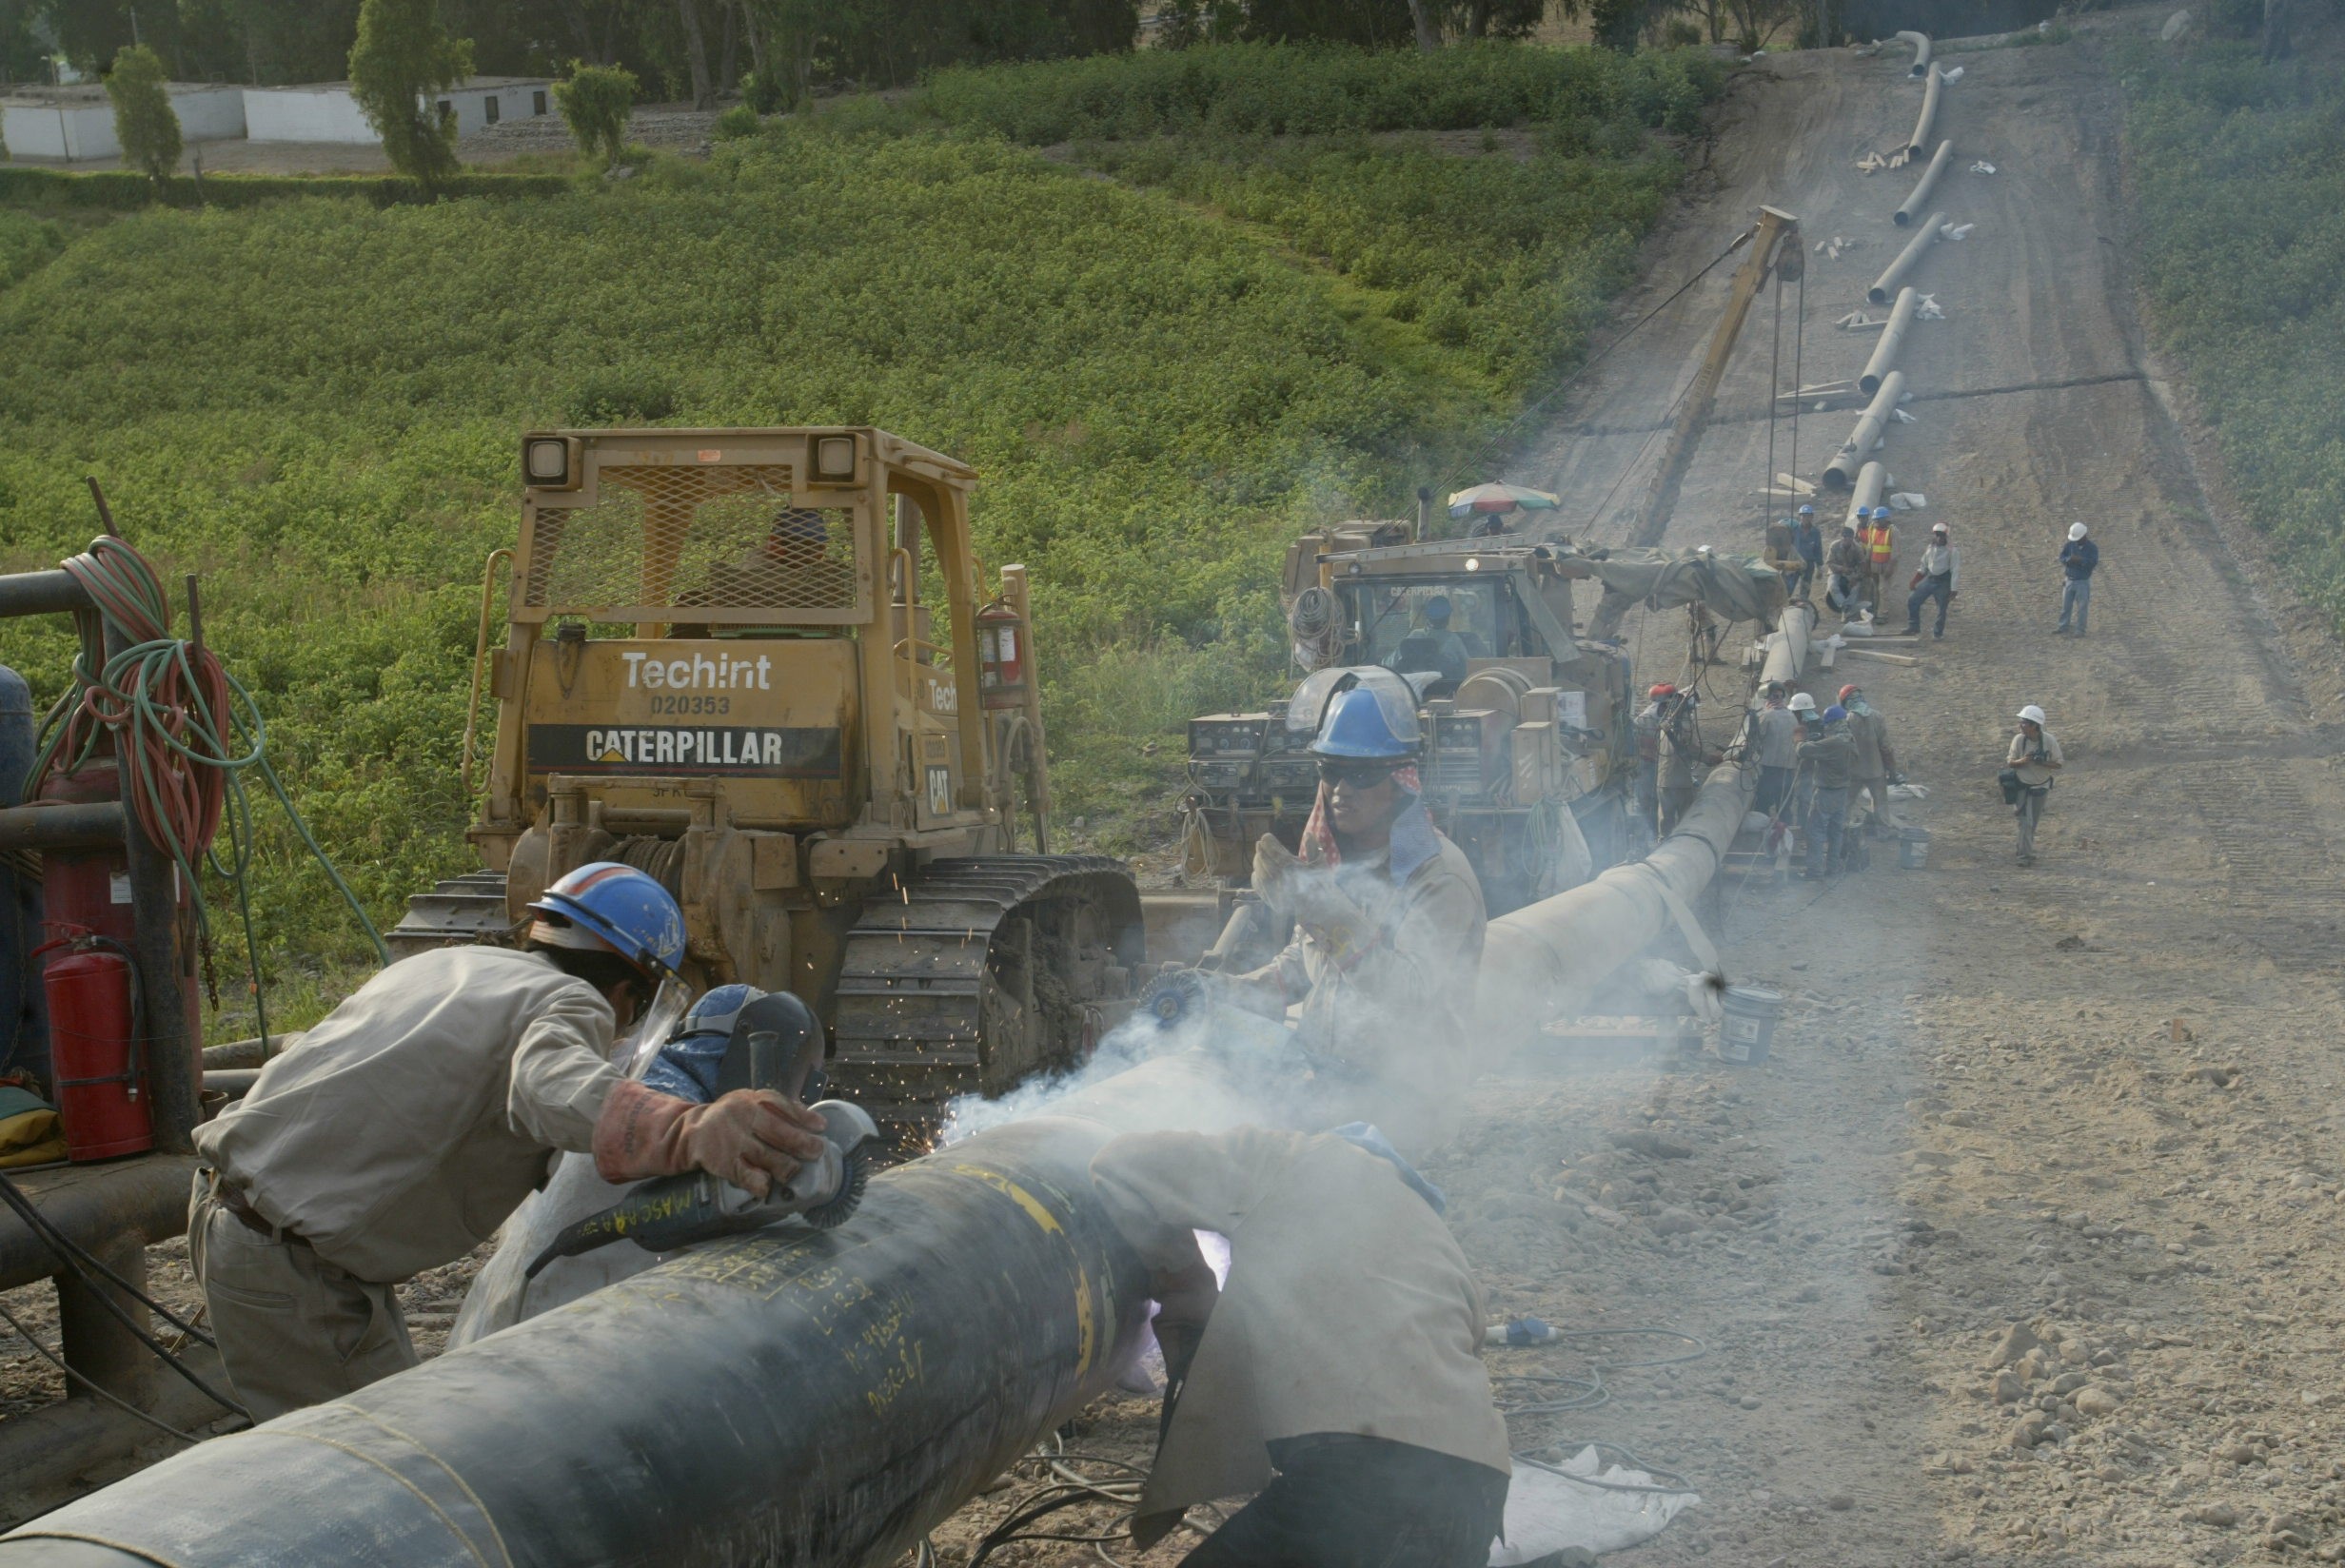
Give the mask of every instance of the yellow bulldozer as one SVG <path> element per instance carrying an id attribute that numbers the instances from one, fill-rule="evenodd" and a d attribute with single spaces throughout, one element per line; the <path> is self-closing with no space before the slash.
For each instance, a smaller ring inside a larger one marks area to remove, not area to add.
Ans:
<path id="1" fill-rule="evenodd" d="M 581 863 L 620 860 L 658 876 L 686 911 L 692 981 L 793 990 L 816 1008 L 833 1032 L 829 1092 L 861 1104 L 901 1148 L 926 1145 L 954 1095 L 1000 1092 L 1034 1071 L 1077 1062 L 1127 1010 L 1144 955 L 1140 899 L 1126 867 L 1111 858 L 1048 853 L 1048 781 L 1024 570 L 1006 565 L 991 584 L 974 551 L 967 503 L 977 475 L 962 462 L 871 427 L 545 431 L 522 440 L 522 516 L 518 546 L 489 558 L 473 703 L 484 683 L 497 707 L 483 813 L 469 834 L 488 869 L 416 896 L 390 940 L 402 953 L 449 942 L 509 940 L 543 886 Z M 488 642 L 502 567 L 509 623 L 502 648 Z M 1021 794 L 1034 851 L 1018 851 Z M 475 746 L 469 725 L 464 749 L 468 800 Z"/>

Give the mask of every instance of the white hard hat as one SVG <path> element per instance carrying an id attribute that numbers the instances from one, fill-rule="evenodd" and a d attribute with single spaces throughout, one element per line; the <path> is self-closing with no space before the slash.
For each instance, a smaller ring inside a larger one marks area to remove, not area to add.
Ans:
<path id="1" fill-rule="evenodd" d="M 1815 698 L 1809 694 L 1803 692 L 1796 694 L 1791 697 L 1788 706 L 1790 712 L 1813 712 L 1816 707 Z"/>
<path id="2" fill-rule="evenodd" d="M 2038 705 L 2032 703 L 2024 706 L 2019 711 L 2018 717 L 2021 720 L 2035 723 L 2040 726 L 2045 722 L 2045 715 L 2042 709 Z"/>
<path id="3" fill-rule="evenodd" d="M 2066 536 L 2070 541 L 2079 540 L 2086 537 L 2087 531 L 2087 526 L 2082 520 L 2071 523 Z"/>

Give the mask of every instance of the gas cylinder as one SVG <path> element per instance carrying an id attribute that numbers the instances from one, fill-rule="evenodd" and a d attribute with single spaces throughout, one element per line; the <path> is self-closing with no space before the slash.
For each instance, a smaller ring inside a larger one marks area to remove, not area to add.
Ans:
<path id="1" fill-rule="evenodd" d="M 49 1020 L 52 1087 L 71 1162 L 94 1161 L 143 1151 L 153 1147 L 151 1104 L 141 1057 L 133 1001 L 133 969 L 127 955 L 108 940 L 85 935 L 46 944 L 42 952 L 67 950 L 42 971 Z"/>
<path id="2" fill-rule="evenodd" d="M 975 617 L 979 644 L 979 682 L 982 707 L 989 709 L 1018 709 L 1026 706 L 1028 679 L 1023 617 L 1005 601 L 996 600 L 981 609 Z"/>

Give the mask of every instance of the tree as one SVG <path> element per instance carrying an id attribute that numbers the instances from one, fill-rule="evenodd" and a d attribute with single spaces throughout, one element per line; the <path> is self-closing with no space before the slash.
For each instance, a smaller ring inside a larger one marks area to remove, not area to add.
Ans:
<path id="1" fill-rule="evenodd" d="M 633 72 L 620 67 L 589 66 L 574 62 L 570 79 L 554 84 L 553 92 L 560 113 L 583 150 L 608 167 L 616 162 L 621 150 L 639 81 Z"/>
<path id="2" fill-rule="evenodd" d="M 379 134 L 394 168 L 431 186 L 456 172 L 455 126 L 430 106 L 438 93 L 463 81 L 471 72 L 470 42 L 449 37 L 441 24 L 435 0 L 365 0 L 359 14 L 357 39 L 349 53 L 349 77 L 354 98 Z"/>
<path id="3" fill-rule="evenodd" d="M 169 78 L 160 55 L 142 45 L 120 49 L 104 83 L 112 106 L 116 133 L 126 164 L 144 169 L 158 185 L 176 168 L 182 148 L 182 130 L 165 87 Z"/>
<path id="4" fill-rule="evenodd" d="M 700 0 L 678 0 L 678 9 L 683 30 L 686 55 L 692 84 L 695 109 L 705 111 L 716 108 L 716 90 L 711 76 L 705 35 L 700 13 Z"/>

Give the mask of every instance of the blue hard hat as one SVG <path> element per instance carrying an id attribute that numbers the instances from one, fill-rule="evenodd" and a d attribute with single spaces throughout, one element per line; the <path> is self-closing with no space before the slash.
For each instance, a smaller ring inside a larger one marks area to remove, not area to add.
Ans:
<path id="1" fill-rule="evenodd" d="M 1827 725 L 1844 721 L 1848 715 L 1844 707 L 1836 704 L 1825 709 L 1822 715 L 1822 721 Z"/>
<path id="2" fill-rule="evenodd" d="M 561 877 L 528 907 L 542 915 L 530 932 L 531 938 L 558 946 L 608 948 L 652 975 L 674 973 L 686 956 L 684 920 L 677 902 L 656 879 L 634 868 L 608 861 L 586 864 Z M 582 932 L 591 943 L 570 939 Z"/>
<path id="3" fill-rule="evenodd" d="M 1876 519 L 1886 519 L 1892 516 L 1891 509 L 1884 505 L 1876 505 L 1869 515 Z"/>
<path id="4" fill-rule="evenodd" d="M 1374 692 L 1356 687 L 1337 693 L 1330 701 L 1310 751 L 1312 755 L 1327 757 L 1408 761 L 1415 755 L 1414 748 L 1395 735 Z"/>
<path id="5" fill-rule="evenodd" d="M 1803 518 L 1811 518 L 1816 516 L 1816 508 L 1810 504 L 1803 504 L 1797 509 L 1796 516 Z"/>
<path id="6" fill-rule="evenodd" d="M 735 983 L 714 988 L 697 1000 L 686 1013 L 678 1031 L 680 1035 L 709 1033 L 730 1035 L 741 1008 L 765 994 L 760 989 L 744 984 Z"/>
<path id="7" fill-rule="evenodd" d="M 1428 623 L 1436 626 L 1445 626 L 1449 623 L 1452 614 L 1451 601 L 1445 596 L 1436 595 L 1429 598 L 1423 606 L 1424 617 Z"/>

